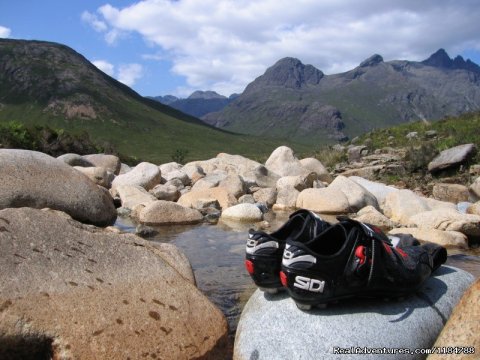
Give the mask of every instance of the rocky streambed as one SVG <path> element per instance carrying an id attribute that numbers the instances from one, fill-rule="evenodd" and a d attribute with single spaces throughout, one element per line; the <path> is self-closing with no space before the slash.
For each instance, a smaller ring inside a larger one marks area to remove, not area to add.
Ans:
<path id="1" fill-rule="evenodd" d="M 244 335 L 256 330 L 247 324 L 257 306 L 248 305 L 252 300 L 267 311 L 274 302 L 289 299 L 260 297 L 253 287 L 243 267 L 246 230 L 250 225 L 273 232 L 295 208 L 306 208 L 318 213 L 345 214 L 376 225 L 386 232 L 411 233 L 420 240 L 436 242 L 450 249 L 449 264 L 472 271 L 479 264 L 475 251 L 480 235 L 479 194 L 477 177 L 456 187 L 438 180 L 436 195 L 428 196 L 418 191 L 383 184 L 374 178 L 375 172 L 361 172 L 359 162 L 352 163 L 356 173 L 330 174 L 317 158 L 297 159 L 288 147 L 279 147 L 263 165 L 238 155 L 220 154 L 215 158 L 183 165 L 172 163 L 157 165 L 144 162 L 131 169 L 112 155 L 95 154 L 87 156 L 68 154 L 55 159 L 41 153 L 17 150 L 0 150 L 0 244 L 2 256 L 0 260 L 0 357 L 8 359 L 20 354 L 25 358 L 142 358 L 225 358 L 230 356 L 234 330 L 243 304 L 250 298 L 240 324 Z M 441 274 L 425 292 L 427 298 L 433 294 L 445 303 L 438 312 L 445 321 L 474 277 L 453 268 Z M 264 345 L 238 339 L 241 345 L 234 358 L 272 357 Z M 420 345 L 431 345 L 445 323 L 441 319 Z M 435 303 L 412 303 L 413 308 L 426 308 L 425 319 L 433 319 L 429 314 Z M 461 159 L 448 157 L 450 167 L 462 164 L 472 151 L 468 150 Z M 275 328 L 275 311 L 272 318 L 265 318 L 265 330 Z M 297 331 L 292 346 L 302 343 L 302 333 Z M 476 315 L 468 303 L 462 311 Z M 470 331 L 478 331 L 478 323 Z M 322 317 L 309 317 L 321 321 Z M 392 321 L 382 317 L 379 321 Z"/>

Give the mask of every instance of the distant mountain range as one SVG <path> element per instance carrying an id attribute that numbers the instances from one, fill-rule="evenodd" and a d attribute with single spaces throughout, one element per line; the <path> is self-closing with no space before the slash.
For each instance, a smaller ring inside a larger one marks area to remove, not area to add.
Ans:
<path id="1" fill-rule="evenodd" d="M 259 134 L 314 144 L 344 140 L 376 128 L 383 128 L 402 123 L 418 120 L 435 120 L 480 109 L 480 66 L 459 56 L 452 60 L 442 48 L 427 59 L 421 62 L 398 60 L 385 62 L 380 55 L 374 55 L 362 62 L 358 67 L 341 74 L 327 75 L 311 65 L 304 65 L 300 60 L 293 58 L 285 58 L 280 60 L 259 77 L 247 86 L 244 92 L 221 110 L 204 115 L 202 119 L 207 123 L 217 127 L 245 134 Z"/>
<path id="2" fill-rule="evenodd" d="M 421 119 L 433 120 L 480 110 L 480 66 L 459 56 L 452 60 L 444 50 L 440 50 L 422 62 L 399 60 L 385 62 L 379 54 L 370 57 L 353 70 L 341 74 L 327 75 L 311 65 L 304 65 L 299 59 L 283 58 L 247 86 L 242 94 L 225 97 L 211 91 L 197 91 L 184 100 L 169 96 L 159 99 L 171 106 L 141 96 L 128 87 L 102 72 L 81 55 L 66 46 L 50 42 L 0 39 L 0 122 L 17 121 L 28 126 L 47 125 L 55 129 L 66 129 L 76 134 L 86 130 L 97 143 L 110 142 L 125 154 L 155 162 L 167 162 L 177 150 L 188 150 L 190 154 L 186 160 L 208 158 L 225 151 L 257 158 L 282 143 L 296 147 L 300 151 L 329 142 L 347 139 L 370 130 Z M 247 134 L 238 135 L 229 131 Z"/>
<path id="3" fill-rule="evenodd" d="M 15 121 L 30 126 L 47 125 L 55 129 L 66 129 L 74 133 L 88 132 L 97 143 L 109 142 L 124 154 L 158 163 L 172 161 L 171 156 L 181 149 L 183 154 L 188 152 L 186 160 L 201 159 L 212 157 L 218 153 L 228 151 L 253 157 L 269 154 L 281 142 L 254 138 L 256 137 L 240 135 L 217 129 L 191 116 L 153 100 L 141 96 L 131 89 L 101 71 L 81 55 L 67 46 L 48 42 L 5 39 L 0 39 L 0 123 Z"/>
<path id="4" fill-rule="evenodd" d="M 181 111 L 192 116 L 199 118 L 209 113 L 221 110 L 233 101 L 237 97 L 240 95 L 234 94 L 229 97 L 228 98 L 213 91 L 199 91 L 201 90 L 193 92 L 189 97 L 183 99 L 172 95 L 149 97 L 152 99 Z"/>

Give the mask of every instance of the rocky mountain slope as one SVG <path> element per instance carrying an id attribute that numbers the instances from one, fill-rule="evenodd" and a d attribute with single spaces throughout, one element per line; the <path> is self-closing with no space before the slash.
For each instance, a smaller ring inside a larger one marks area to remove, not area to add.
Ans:
<path id="1" fill-rule="evenodd" d="M 304 65 L 300 60 L 292 58 L 281 59 L 261 76 L 247 86 L 244 92 L 228 106 L 219 112 L 206 115 L 202 120 L 214 126 L 242 133 L 259 134 L 266 134 L 309 143 L 329 142 L 346 139 L 376 128 L 383 128 L 415 120 L 434 120 L 480 109 L 480 66 L 459 56 L 452 60 L 445 51 L 441 49 L 422 62 L 399 60 L 385 62 L 380 55 L 374 55 L 364 61 L 353 70 L 341 74 L 327 75 L 311 65 Z"/>
<path id="2" fill-rule="evenodd" d="M 229 151 L 256 156 L 269 153 L 272 147 L 278 146 L 278 142 L 261 142 L 249 136 L 240 136 L 216 129 L 193 117 L 153 100 L 142 97 L 133 90 L 102 72 L 81 55 L 66 46 L 50 42 L 0 39 L 0 124 L 14 121 L 28 126 L 47 125 L 54 129 L 67 129 L 73 133 L 87 131 L 96 142 L 108 141 L 116 146 L 120 152 L 139 158 L 155 161 L 170 161 L 172 155 L 178 150 L 187 150 L 191 158 L 211 156 L 225 150 L 225 144 L 229 144 Z"/>
<path id="3" fill-rule="evenodd" d="M 168 105 L 189 115 L 200 118 L 206 114 L 222 110 L 224 108 L 235 99 L 238 95 L 234 94 L 229 97 L 228 98 L 213 91 L 196 91 L 188 97 L 184 99 L 178 98 L 172 95 L 160 96 L 151 98 L 164 104 Z"/>

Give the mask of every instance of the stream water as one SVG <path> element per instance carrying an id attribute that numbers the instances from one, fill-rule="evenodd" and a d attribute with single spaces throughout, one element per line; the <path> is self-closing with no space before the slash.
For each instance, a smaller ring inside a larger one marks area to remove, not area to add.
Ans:
<path id="1" fill-rule="evenodd" d="M 206 225 L 174 226 L 154 227 L 158 234 L 148 239 L 152 241 L 173 243 L 182 250 L 189 259 L 195 274 L 198 288 L 214 303 L 222 310 L 228 320 L 230 337 L 233 345 L 233 339 L 237 325 L 243 306 L 254 291 L 255 287 L 244 267 L 245 246 L 248 230 L 254 224 L 220 223 L 216 225 Z M 473 274 L 476 278 L 480 277 L 480 249 L 465 251 L 449 251 L 448 264 L 465 270 Z M 272 232 L 288 218 L 287 214 L 269 212 L 267 220 L 272 226 L 265 231 Z M 119 218 L 116 225 L 125 231 L 135 232 L 135 225 L 129 218 Z"/>

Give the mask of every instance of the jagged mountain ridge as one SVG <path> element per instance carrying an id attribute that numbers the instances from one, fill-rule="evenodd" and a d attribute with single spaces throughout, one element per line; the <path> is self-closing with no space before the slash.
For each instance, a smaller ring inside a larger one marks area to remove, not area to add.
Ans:
<path id="1" fill-rule="evenodd" d="M 480 109 L 480 67 L 469 60 L 464 60 L 460 55 L 452 60 L 442 48 L 422 62 L 396 60 L 385 62 L 381 56 L 376 54 L 365 60 L 357 67 L 344 73 L 328 75 L 310 65 L 304 65 L 299 59 L 285 58 L 280 60 L 259 77 L 247 86 L 244 92 L 228 106 L 215 113 L 208 114 L 201 119 L 217 127 L 243 133 L 271 135 L 311 143 L 340 140 L 355 136 L 375 128 L 381 128 L 416 120 L 434 120 Z"/>
<path id="2" fill-rule="evenodd" d="M 280 144 L 276 141 L 269 140 L 258 146 L 258 139 L 231 133 L 208 125 L 196 118 L 153 100 L 145 98 L 126 86 L 101 71 L 80 54 L 67 46 L 50 42 L 7 39 L 0 39 L 0 123 L 14 121 L 33 127 L 40 125 L 47 125 L 54 129 L 65 129 L 73 133 L 87 132 L 99 145 L 105 142 L 112 144 L 123 154 L 158 163 L 171 161 L 171 157 L 177 150 L 188 151 L 190 159 L 198 159 L 212 157 L 225 150 L 226 143 L 230 152 L 252 156 L 270 153 L 272 148 Z"/>
<path id="3" fill-rule="evenodd" d="M 233 94 L 228 98 L 213 91 L 203 91 L 197 90 L 186 98 L 179 98 L 171 95 L 152 97 L 151 98 L 164 104 L 168 105 L 189 115 L 199 118 L 209 113 L 221 110 L 234 100 L 239 95 Z"/>

